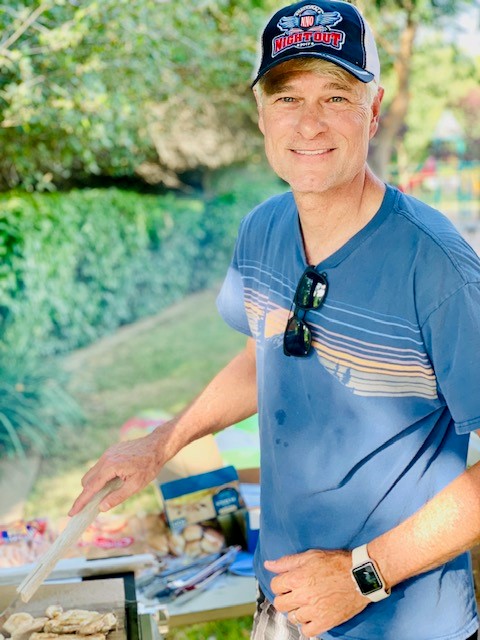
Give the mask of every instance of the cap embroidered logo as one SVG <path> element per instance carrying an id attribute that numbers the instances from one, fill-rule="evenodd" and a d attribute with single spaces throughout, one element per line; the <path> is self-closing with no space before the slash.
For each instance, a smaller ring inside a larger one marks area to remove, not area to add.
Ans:
<path id="1" fill-rule="evenodd" d="M 326 13 L 315 5 L 308 5 L 298 10 L 293 16 L 283 16 L 276 26 L 285 33 L 272 39 L 272 57 L 276 56 L 284 50 L 292 47 L 303 48 L 313 47 L 316 43 L 321 43 L 339 50 L 345 41 L 345 33 L 341 31 L 332 31 L 330 28 L 342 21 L 342 17 L 337 11 Z"/>

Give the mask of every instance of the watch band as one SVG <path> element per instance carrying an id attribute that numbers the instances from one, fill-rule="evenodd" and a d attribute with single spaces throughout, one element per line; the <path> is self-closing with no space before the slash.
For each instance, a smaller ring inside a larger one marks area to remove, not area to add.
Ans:
<path id="1" fill-rule="evenodd" d="M 385 581 L 375 561 L 369 556 L 366 543 L 352 550 L 352 577 L 360 593 L 373 602 L 377 602 L 389 596 L 391 591 L 385 589 Z M 359 572 L 366 576 L 373 578 L 372 583 L 376 583 L 371 589 L 367 588 L 364 581 L 359 579 Z"/>

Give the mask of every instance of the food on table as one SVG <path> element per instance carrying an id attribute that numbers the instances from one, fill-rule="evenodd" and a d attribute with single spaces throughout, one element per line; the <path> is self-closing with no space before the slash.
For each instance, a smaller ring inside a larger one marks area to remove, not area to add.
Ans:
<path id="1" fill-rule="evenodd" d="M 116 616 L 112 613 L 107 613 L 103 614 L 98 614 L 89 621 L 82 624 L 76 632 L 81 635 L 92 635 L 100 633 L 104 633 L 105 634 L 116 627 L 117 623 Z"/>
<path id="2" fill-rule="evenodd" d="M 58 605 L 51 605 L 45 610 L 46 616 L 35 618 L 28 613 L 14 613 L 6 621 L 2 630 L 9 634 L 12 640 L 82 640 L 105 640 L 108 633 L 117 627 L 118 622 L 115 614 L 111 612 L 101 613 L 95 611 L 79 609 L 72 609 L 65 611 Z M 0 640 L 5 640 L 2 635 Z"/>
<path id="3" fill-rule="evenodd" d="M 50 546 L 55 536 L 46 519 L 35 519 L 31 520 L 19 520 L 0 525 L 0 568 L 6 568 L 18 566 L 37 561 L 41 555 L 45 553 Z"/>
<path id="4" fill-rule="evenodd" d="M 32 632 L 41 630 L 48 619 L 44 617 L 40 618 L 35 618 L 28 613 L 15 613 L 8 618 L 3 627 L 3 630 L 7 632 L 11 637 L 22 636 Z"/>
<path id="5" fill-rule="evenodd" d="M 188 542 L 201 540 L 203 535 L 203 531 L 201 526 L 197 524 L 193 524 L 185 527 L 183 530 L 182 534 L 186 541 Z"/>
<path id="6" fill-rule="evenodd" d="M 200 542 L 201 546 L 203 552 L 210 553 L 215 553 L 220 551 L 225 545 L 225 538 L 222 533 L 214 529 L 210 528 L 206 528 L 203 532 L 203 537 Z"/>
<path id="7" fill-rule="evenodd" d="M 46 609 L 45 614 L 46 616 L 51 619 L 56 617 L 62 613 L 63 613 L 63 608 L 59 605 L 51 605 Z"/>

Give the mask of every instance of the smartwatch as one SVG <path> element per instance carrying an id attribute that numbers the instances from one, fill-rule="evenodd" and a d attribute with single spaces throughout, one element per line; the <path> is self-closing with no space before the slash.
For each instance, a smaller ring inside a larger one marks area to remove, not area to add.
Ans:
<path id="1" fill-rule="evenodd" d="M 389 596 L 391 590 L 386 590 L 384 581 L 377 565 L 368 555 L 367 544 L 365 544 L 352 550 L 352 567 L 351 571 L 353 580 L 361 594 L 373 602 L 377 602 Z"/>

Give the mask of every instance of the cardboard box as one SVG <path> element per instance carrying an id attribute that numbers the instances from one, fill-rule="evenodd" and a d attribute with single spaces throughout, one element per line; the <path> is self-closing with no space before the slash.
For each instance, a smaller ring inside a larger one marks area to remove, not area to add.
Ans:
<path id="1" fill-rule="evenodd" d="M 213 436 L 207 435 L 191 443 L 185 447 L 164 466 L 157 477 L 157 483 L 160 484 L 174 480 L 214 470 L 223 466 L 223 462 Z"/>

